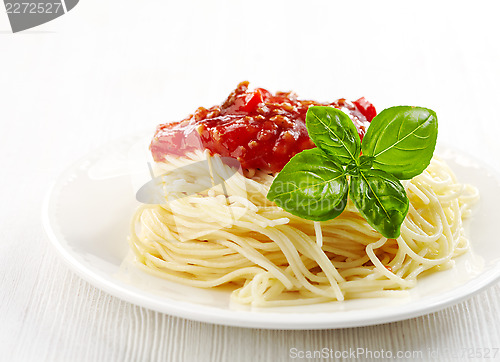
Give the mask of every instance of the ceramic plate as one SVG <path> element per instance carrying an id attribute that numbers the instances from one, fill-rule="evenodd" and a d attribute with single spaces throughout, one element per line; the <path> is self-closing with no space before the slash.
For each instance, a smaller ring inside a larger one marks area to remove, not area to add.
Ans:
<path id="1" fill-rule="evenodd" d="M 313 305 L 251 310 L 245 307 L 229 304 L 229 289 L 207 290 L 184 286 L 157 278 L 139 270 L 130 261 L 127 238 L 131 218 L 138 203 L 135 197 L 136 190 L 147 181 L 149 156 L 147 149 L 150 133 L 118 140 L 88 155 L 68 168 L 57 180 L 47 195 L 42 213 L 43 223 L 50 240 L 67 264 L 82 277 L 102 290 L 131 303 L 175 316 L 211 323 L 244 327 L 276 329 L 320 329 L 362 326 L 384 323 L 410 318 L 436 311 L 461 301 L 498 281 L 500 274 L 500 242 L 497 230 L 500 200 L 500 180 L 488 168 L 462 153 L 445 147 L 437 151 L 448 162 L 461 182 L 474 184 L 480 189 L 481 199 L 474 209 L 474 216 L 466 221 L 466 230 L 472 245 L 472 251 L 456 259 L 455 268 L 420 278 L 418 284 L 405 297 L 354 300 Z"/>

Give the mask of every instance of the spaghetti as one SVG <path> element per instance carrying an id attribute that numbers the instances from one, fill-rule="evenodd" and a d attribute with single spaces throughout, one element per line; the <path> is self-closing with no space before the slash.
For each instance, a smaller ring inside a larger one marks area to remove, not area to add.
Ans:
<path id="1" fill-rule="evenodd" d="M 478 191 L 472 186 L 459 183 L 445 162 L 435 156 L 424 172 L 410 180 L 402 182 L 410 202 L 410 210 L 401 227 L 401 235 L 396 239 L 387 239 L 374 230 L 359 213 L 350 200 L 342 214 L 333 220 L 316 222 L 297 217 L 280 208 L 265 197 L 276 174 L 252 169 L 236 172 L 218 156 L 210 156 L 209 152 L 196 151 L 183 156 L 166 155 L 164 162 L 156 163 L 156 172 L 163 175 L 165 203 L 140 206 L 131 222 L 130 245 L 139 265 L 152 274 L 173 281 L 196 287 L 209 288 L 227 284 L 235 286 L 230 296 L 233 302 L 259 307 L 308 304 L 357 298 L 396 296 L 406 289 L 414 287 L 419 276 L 451 267 L 454 263 L 453 258 L 466 252 L 470 248 L 461 222 L 470 214 L 471 206 L 478 197 Z M 204 160 L 208 161 L 209 168 L 202 167 Z"/>

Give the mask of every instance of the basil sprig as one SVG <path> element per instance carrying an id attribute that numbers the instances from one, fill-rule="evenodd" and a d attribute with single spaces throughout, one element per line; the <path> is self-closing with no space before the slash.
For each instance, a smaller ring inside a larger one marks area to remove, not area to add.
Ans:
<path id="1" fill-rule="evenodd" d="M 309 108 L 306 118 L 306 125 L 309 135 L 318 148 L 303 151 L 292 158 L 274 180 L 268 193 L 267 198 L 294 215 L 314 221 L 323 221 L 332 219 L 341 214 L 345 207 L 349 196 L 360 213 L 374 229 L 387 238 L 398 238 L 401 226 L 408 212 L 409 202 L 404 188 L 399 180 L 409 179 L 421 173 L 429 164 L 435 148 L 438 124 L 435 112 L 426 108 L 405 106 L 392 107 L 383 111 L 373 119 L 362 142 L 352 121 L 344 112 L 332 107 L 313 106 Z"/>

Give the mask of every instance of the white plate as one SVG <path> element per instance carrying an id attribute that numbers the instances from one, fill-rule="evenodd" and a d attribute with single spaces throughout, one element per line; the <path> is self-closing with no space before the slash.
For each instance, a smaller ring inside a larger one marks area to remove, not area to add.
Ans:
<path id="1" fill-rule="evenodd" d="M 147 172 L 147 144 L 150 134 L 124 138 L 96 151 L 77 162 L 59 177 L 47 195 L 42 214 L 43 223 L 50 240 L 71 268 L 89 282 L 115 296 L 135 304 L 172 315 L 205 322 L 235 326 L 276 329 L 318 329 L 363 326 L 401 320 L 429 313 L 459 302 L 496 282 L 500 276 L 500 242 L 498 234 L 498 206 L 500 202 L 500 181 L 486 167 L 466 156 L 450 149 L 441 150 L 439 154 L 446 159 L 461 181 L 476 185 L 480 189 L 481 199 L 475 210 L 475 215 L 466 224 L 473 250 L 457 259 L 455 268 L 423 277 L 406 297 L 352 300 L 307 306 L 254 310 L 229 304 L 229 290 L 208 290 L 184 286 L 154 277 L 135 268 L 125 261 L 128 254 L 127 236 L 129 228 L 129 221 L 138 204 L 134 193 L 145 181 L 144 176 Z"/>

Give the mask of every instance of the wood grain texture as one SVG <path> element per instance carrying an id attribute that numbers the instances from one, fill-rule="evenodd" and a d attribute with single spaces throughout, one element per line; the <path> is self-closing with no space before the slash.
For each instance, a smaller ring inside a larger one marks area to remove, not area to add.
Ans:
<path id="1" fill-rule="evenodd" d="M 474 7 L 456 3 L 451 10 L 446 3 L 422 2 L 417 6 L 394 1 L 358 4 L 323 2 L 314 6 L 288 2 L 256 2 L 251 6 L 235 2 L 180 2 L 176 5 L 151 0 L 152 9 L 140 11 L 137 0 L 84 0 L 66 16 L 39 29 L 53 33 L 34 32 L 12 36 L 5 17 L 0 16 L 1 69 L 0 112 L 0 361 L 121 361 L 287 361 L 294 360 L 289 350 L 318 350 L 325 347 L 336 351 L 363 348 L 373 351 L 422 351 L 423 355 L 404 360 L 443 361 L 470 360 L 466 356 L 454 358 L 453 353 L 461 354 L 466 349 L 500 348 L 500 284 L 457 305 L 423 317 L 372 327 L 317 331 L 271 331 L 218 326 L 176 318 L 126 303 L 91 286 L 70 271 L 48 243 L 40 222 L 41 204 L 49 185 L 67 165 L 102 144 L 146 128 L 153 129 L 160 121 L 180 119 L 201 105 L 209 106 L 220 102 L 237 82 L 248 78 L 255 85 L 277 90 L 295 89 L 300 95 L 321 100 L 365 96 L 381 107 L 404 103 L 423 105 L 436 110 L 440 120 L 439 142 L 450 142 L 500 169 L 498 100 L 500 96 L 500 53 L 497 36 L 500 32 L 495 2 L 486 2 Z M 278 41 L 268 41 L 270 34 L 287 34 Z M 440 356 L 427 356 L 429 350 L 440 352 Z M 318 50 L 311 55 L 304 46 Z"/>

